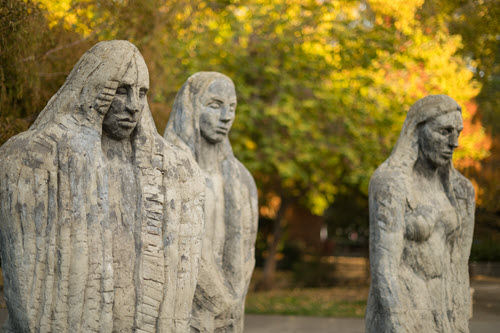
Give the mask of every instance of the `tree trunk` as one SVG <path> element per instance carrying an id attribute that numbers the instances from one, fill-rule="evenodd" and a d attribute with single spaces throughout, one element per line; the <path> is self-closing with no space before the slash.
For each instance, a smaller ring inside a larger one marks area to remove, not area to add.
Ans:
<path id="1" fill-rule="evenodd" d="M 276 270 L 277 262 L 276 258 L 278 253 L 278 246 L 282 238 L 283 230 L 283 225 L 282 227 L 285 212 L 290 203 L 287 199 L 282 199 L 281 205 L 273 222 L 273 233 L 268 239 L 268 255 L 265 261 L 263 270 L 263 274 L 261 278 L 256 285 L 256 290 L 269 290 L 273 288 L 274 284 L 274 278 Z"/>

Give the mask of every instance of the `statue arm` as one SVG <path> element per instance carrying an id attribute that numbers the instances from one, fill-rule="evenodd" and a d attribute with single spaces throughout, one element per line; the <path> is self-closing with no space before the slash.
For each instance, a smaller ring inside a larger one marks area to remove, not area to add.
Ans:
<path id="1" fill-rule="evenodd" d="M 467 179 L 460 175 L 461 181 L 458 200 L 462 202 L 463 209 L 460 210 L 461 214 L 462 226 L 461 232 L 458 241 L 458 250 L 459 260 L 455 261 L 458 266 L 457 272 L 454 276 L 457 282 L 455 284 L 457 289 L 454 297 L 454 307 L 457 314 L 455 323 L 457 331 L 467 331 L 468 324 L 468 320 L 472 315 L 471 297 L 469 279 L 469 260 L 473 237 L 475 206 L 475 192 L 472 183 Z"/>
<path id="2" fill-rule="evenodd" d="M 197 282 L 201 255 L 202 237 L 204 229 L 204 179 L 196 163 L 185 153 L 172 146 L 168 146 L 169 151 L 165 153 L 166 159 L 165 163 L 166 169 L 164 180 L 165 196 L 165 220 L 164 224 L 165 270 L 166 281 L 165 292 L 158 326 L 167 332 L 187 332 L 189 328 L 189 319 Z"/>
<path id="3" fill-rule="evenodd" d="M 379 179 L 372 180 L 370 187 L 370 246 L 371 290 L 373 298 L 373 304 L 377 307 L 376 311 L 382 312 L 390 325 L 390 332 L 400 331 L 404 324 L 405 309 L 401 303 L 399 285 L 400 260 L 402 256 L 404 237 L 404 215 L 406 202 L 403 188 L 392 179 Z"/>
<path id="4" fill-rule="evenodd" d="M 191 311 L 192 301 L 195 291 L 199 274 L 200 262 L 202 255 L 202 243 L 205 226 L 204 208 L 205 202 L 205 187 L 204 178 L 201 172 L 197 167 L 196 163 L 192 162 L 192 166 L 194 171 L 190 180 L 184 185 L 186 189 L 186 194 L 183 199 L 182 210 L 182 215 L 181 219 L 190 225 L 190 232 L 183 234 L 181 229 L 181 237 L 189 237 L 186 239 L 190 242 L 190 246 L 186 244 L 189 248 L 191 262 L 189 268 L 190 272 L 189 287 L 189 307 L 185 309 L 189 314 Z"/>
<path id="5" fill-rule="evenodd" d="M 241 162 L 235 159 L 236 167 L 239 176 L 237 178 L 241 183 L 241 192 L 242 208 L 241 221 L 243 229 L 243 263 L 244 267 L 242 272 L 243 276 L 243 295 L 246 295 L 248 289 L 255 265 L 255 244 L 257 236 L 259 215 L 258 210 L 258 194 L 255 182 L 251 174 Z"/>
<path id="6" fill-rule="evenodd" d="M 234 323 L 236 332 L 243 332 L 244 328 L 244 318 L 245 300 L 251 280 L 255 265 L 255 244 L 257 236 L 259 212 L 258 209 L 258 194 L 255 182 L 249 171 L 238 161 L 243 178 L 243 182 L 247 184 L 245 193 L 245 197 L 248 202 L 248 206 L 247 217 L 244 222 L 248 234 L 245 238 L 244 249 L 244 265 L 243 276 L 244 280 L 242 300 L 239 304 L 236 305 L 237 309 L 232 313 L 239 314 L 235 317 L 235 321 Z"/>
<path id="7" fill-rule="evenodd" d="M 200 259 L 199 273 L 198 277 L 196 294 L 195 299 L 195 303 L 199 303 L 200 307 L 211 312 L 215 315 L 224 311 L 233 304 L 233 293 L 220 266 L 216 261 L 214 255 L 215 251 L 212 242 L 213 233 L 215 229 L 214 220 L 209 216 L 205 216 L 205 232 L 203 236 L 202 253 Z M 210 191 L 207 187 L 205 191 Z M 207 196 L 211 194 L 207 192 Z"/>
<path id="8" fill-rule="evenodd" d="M 213 259 L 213 256 L 207 255 L 209 256 L 202 255 L 199 271 L 195 302 L 202 302 L 202 308 L 216 315 L 226 310 L 234 304 L 235 300 L 229 286 L 224 282 L 225 278 Z M 204 251 L 210 251 L 210 247 L 203 245 L 203 253 L 213 253 Z"/>
<path id="9" fill-rule="evenodd" d="M 247 255 L 245 267 L 245 293 L 247 292 L 253 272 L 255 265 L 255 245 L 257 236 L 258 226 L 258 220 L 259 216 L 258 209 L 258 200 L 257 189 L 254 181 L 252 177 L 247 170 L 251 183 L 249 189 L 250 213 L 250 230 L 249 241 L 245 253 Z"/>
<path id="10" fill-rule="evenodd" d="M 201 331 L 207 325 L 202 321 L 207 317 L 203 313 L 210 313 L 212 317 L 216 317 L 235 305 L 235 299 L 230 287 L 227 283 L 222 271 L 219 266 L 215 261 L 213 254 L 214 250 L 211 242 L 204 238 L 203 241 L 198 274 L 197 279 L 197 284 L 193 304 L 193 316 L 191 320 L 191 326 Z M 205 227 L 209 228 L 211 227 L 208 223 Z"/>
<path id="11" fill-rule="evenodd" d="M 468 269 L 468 261 L 470 254 L 473 238 L 473 234 L 475 219 L 475 192 L 474 188 L 472 184 L 469 180 L 465 179 L 466 203 L 466 213 L 462 235 L 462 257 Z"/>

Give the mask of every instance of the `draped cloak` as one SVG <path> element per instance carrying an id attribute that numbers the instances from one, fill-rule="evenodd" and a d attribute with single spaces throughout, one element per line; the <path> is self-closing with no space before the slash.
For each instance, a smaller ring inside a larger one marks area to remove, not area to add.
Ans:
<path id="1" fill-rule="evenodd" d="M 115 184 L 108 183 L 108 172 L 101 144 L 102 122 L 126 69 L 134 64 L 147 72 L 143 59 L 136 47 L 125 41 L 110 41 L 97 44 L 82 56 L 59 91 L 52 98 L 29 130 L 13 137 L 0 148 L 0 236 L 4 289 L 9 315 L 5 330 L 9 332 L 115 332 L 113 314 L 115 287 L 113 256 L 113 236 L 110 213 L 110 190 Z M 133 282 L 129 287 L 135 289 L 135 300 L 126 300 L 135 304 L 132 332 L 186 332 L 195 288 L 203 225 L 204 182 L 199 169 L 190 155 L 167 143 L 156 131 L 147 103 L 130 139 L 133 150 L 131 161 L 139 191 L 131 244 L 124 244 L 134 249 L 133 268 Z"/>
<path id="2" fill-rule="evenodd" d="M 447 197 L 454 211 L 447 213 L 455 224 L 445 235 L 443 253 L 433 246 L 429 236 L 436 231 L 438 227 L 429 227 L 424 224 L 415 223 L 410 218 L 416 213 L 419 203 L 412 192 L 410 183 L 413 169 L 419 153 L 419 127 L 429 120 L 449 112 L 461 111 L 460 106 L 452 99 L 445 95 L 431 95 L 416 102 L 410 109 L 395 147 L 390 156 L 375 172 L 370 180 L 369 193 L 370 215 L 370 254 L 371 282 L 366 314 L 366 331 L 371 333 L 386 332 L 419 332 L 464 333 L 469 332 L 468 323 L 471 306 L 469 286 L 468 261 L 472 242 L 474 222 L 474 189 L 470 181 L 460 174 L 453 166 L 452 161 L 438 171 Z M 439 218 L 437 222 L 442 228 L 443 220 Z"/>
<path id="3" fill-rule="evenodd" d="M 197 287 L 193 304 L 191 328 L 195 332 L 243 332 L 244 304 L 255 262 L 255 243 L 258 219 L 257 189 L 253 177 L 234 155 L 227 135 L 222 142 L 216 144 L 218 150 L 216 160 L 210 162 L 220 165 L 212 170 L 203 170 L 206 180 L 205 233 Z M 199 72 L 190 77 L 181 88 L 176 97 L 171 115 L 164 134 L 165 138 L 193 156 L 198 162 L 204 152 L 200 147 L 201 137 L 199 120 L 201 111 L 200 98 L 214 80 L 220 79 L 232 81 L 226 76 L 215 72 Z"/>

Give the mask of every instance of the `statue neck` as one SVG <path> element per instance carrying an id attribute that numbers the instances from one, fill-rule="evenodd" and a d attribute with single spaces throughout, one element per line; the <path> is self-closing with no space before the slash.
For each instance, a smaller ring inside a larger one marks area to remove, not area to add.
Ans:
<path id="1" fill-rule="evenodd" d="M 422 176 L 428 180 L 437 179 L 438 175 L 438 167 L 435 166 L 421 156 L 420 155 L 414 166 L 414 170 L 418 175 Z"/>
<path id="2" fill-rule="evenodd" d="M 220 172 L 220 167 L 221 163 L 224 158 L 223 149 L 223 142 L 213 144 L 207 141 L 201 136 L 200 142 L 201 140 L 200 146 L 198 152 L 197 161 L 201 169 L 207 172 L 212 173 Z"/>
<path id="3" fill-rule="evenodd" d="M 441 180 L 440 171 L 440 167 L 433 164 L 420 153 L 419 152 L 419 156 L 413 167 L 413 172 L 419 181 L 421 187 L 425 188 L 429 191 L 443 190 L 443 185 Z"/>
<path id="4" fill-rule="evenodd" d="M 109 162 L 128 163 L 132 162 L 133 152 L 132 145 L 129 137 L 121 140 L 118 140 L 109 136 L 105 131 L 103 131 L 101 144 L 104 155 Z"/>

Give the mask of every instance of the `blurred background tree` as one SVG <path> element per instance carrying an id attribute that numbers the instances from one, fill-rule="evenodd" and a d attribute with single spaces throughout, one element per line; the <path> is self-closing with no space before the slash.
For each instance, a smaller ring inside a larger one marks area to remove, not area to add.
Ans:
<path id="1" fill-rule="evenodd" d="M 217 0 L 210 1 L 190 0 L 3 0 L 0 4 L 0 145 L 13 135 L 28 128 L 86 49 L 100 40 L 126 39 L 136 44 L 143 54 L 150 71 L 151 87 L 148 97 L 159 132 L 163 133 L 175 95 L 185 80 L 196 71 L 209 70 L 223 72 L 234 80 L 238 97 L 237 117 L 230 135 L 236 155 L 250 170 L 258 183 L 261 219 L 258 243 L 259 262 L 264 267 L 259 287 L 271 289 L 278 262 L 309 255 L 332 255 L 353 244 L 363 249 L 353 254 L 365 255 L 368 235 L 367 192 L 369 179 L 376 167 L 390 154 L 410 105 L 428 94 L 448 94 L 463 106 L 465 126 L 454 162 L 475 183 L 478 196 L 478 232 L 475 243 L 479 248 L 500 234 L 500 113 L 497 108 L 499 97 L 499 1 L 447 0 Z M 299 244 L 300 236 L 308 230 L 314 234 L 310 243 Z"/>

